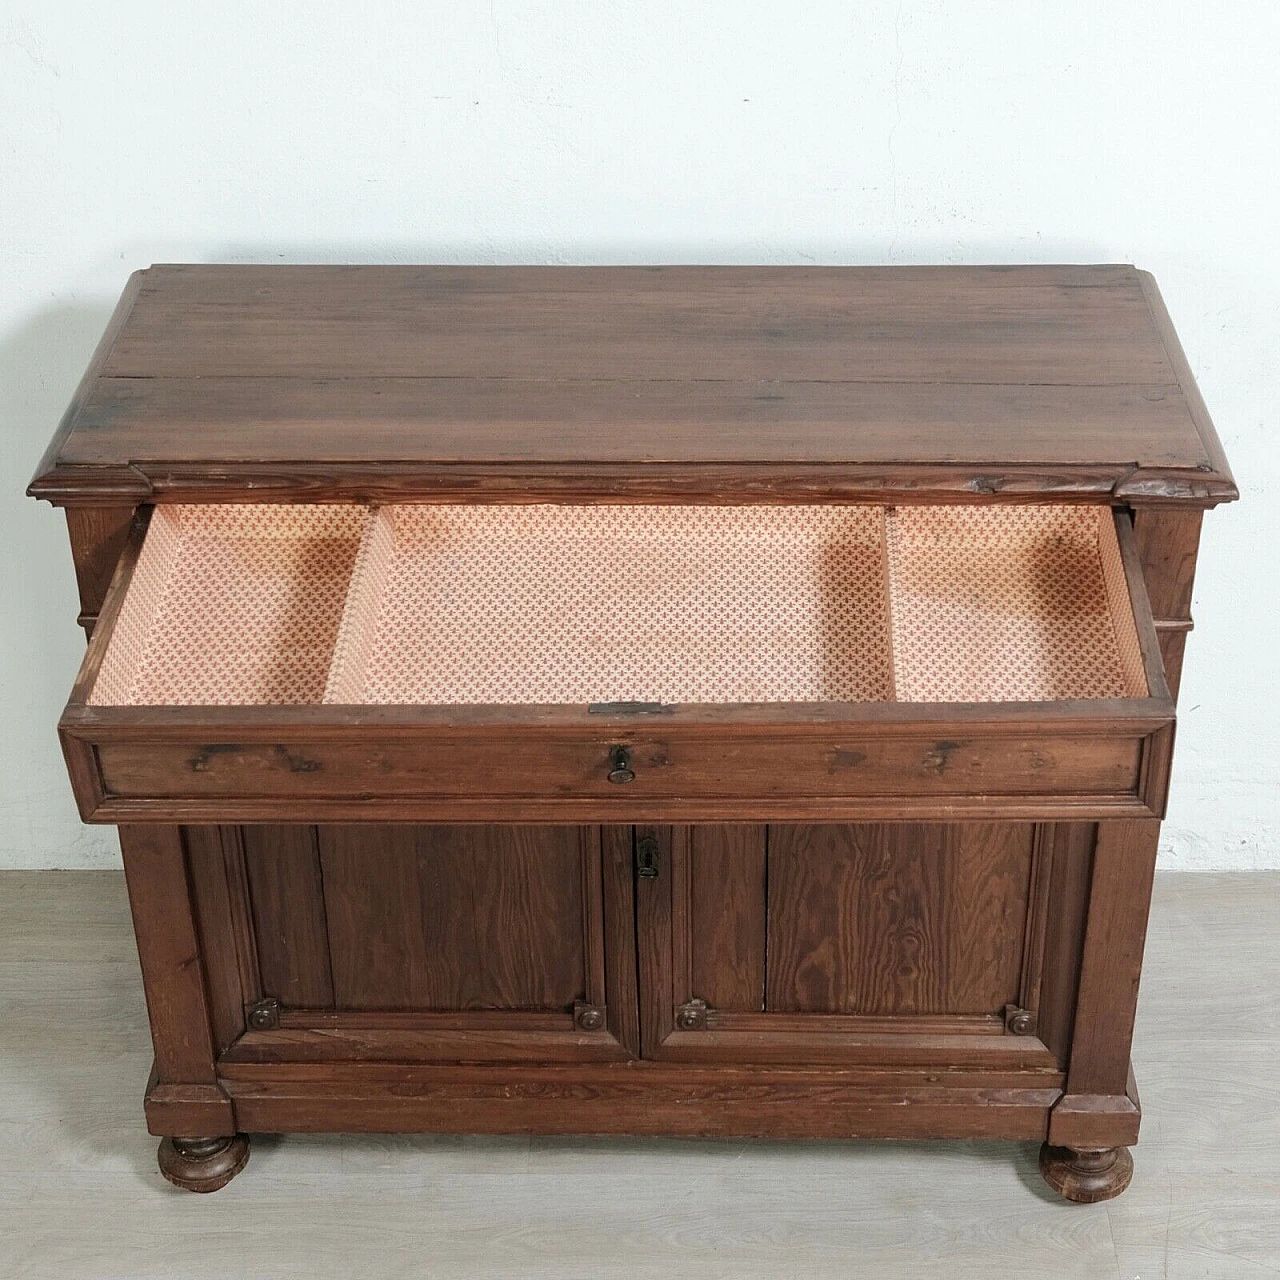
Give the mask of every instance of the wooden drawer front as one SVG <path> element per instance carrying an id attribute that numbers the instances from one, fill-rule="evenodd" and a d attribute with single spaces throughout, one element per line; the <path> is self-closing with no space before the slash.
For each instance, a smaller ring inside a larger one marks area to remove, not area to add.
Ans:
<path id="1" fill-rule="evenodd" d="M 144 548 L 142 527 L 125 553 L 60 730 L 82 813 L 93 820 L 564 820 L 618 822 L 666 819 L 1151 816 L 1163 808 L 1174 719 L 1127 519 L 1102 510 L 942 508 L 927 516 L 867 507 L 754 518 L 741 508 L 708 523 L 691 507 L 669 517 L 692 545 L 664 561 L 660 539 L 645 547 L 683 602 L 653 637 L 642 612 L 628 623 L 612 598 L 559 632 L 558 608 L 584 610 L 597 581 L 594 543 L 579 534 L 649 538 L 662 516 L 564 517 L 545 553 L 569 564 L 574 582 L 547 606 L 502 612 L 506 561 L 486 543 L 469 546 L 485 521 L 462 514 L 438 518 L 461 549 L 435 567 L 427 519 L 405 526 L 353 508 L 314 508 L 299 516 L 219 508 L 192 517 L 159 511 Z M 431 690 L 512 695 L 512 702 L 430 702 Z M 766 562 L 726 589 L 715 578 L 756 553 Z M 538 701 L 559 690 L 562 696 L 635 695 L 588 704 Z M 481 609 L 466 594 L 472 564 L 486 591 Z M 423 579 L 407 574 L 398 540 L 407 539 Z M 709 700 L 670 704 L 653 695 L 677 689 Z M 625 548 L 612 543 L 602 563 L 626 565 Z M 521 515 L 513 527 L 538 533 L 540 516 Z M 641 596 L 652 587 L 647 570 L 630 581 Z M 460 614 L 446 625 L 431 618 L 446 605 Z M 533 620 L 527 644 L 516 626 L 526 611 Z M 696 539 L 720 539 L 703 554 Z"/>
<path id="2" fill-rule="evenodd" d="M 761 813 L 810 813 L 816 817 L 878 813 L 1058 811 L 1064 814 L 1148 811 L 1161 800 L 1149 771 L 1163 749 L 1164 732 L 1010 733 L 998 723 L 954 728 L 946 738 L 931 732 L 892 736 L 890 728 L 872 726 L 839 735 L 761 734 L 753 737 L 689 736 L 586 738 L 497 730 L 479 739 L 353 729 L 352 740 L 291 739 L 245 743 L 157 740 L 97 741 L 68 736 L 69 749 L 82 752 L 95 790 L 94 818 L 136 815 L 141 807 L 185 820 L 287 816 L 295 805 L 317 819 L 458 812 L 469 817 L 547 816 L 557 811 L 596 821 L 633 821 L 649 815 L 696 813 L 734 817 L 753 804 Z M 607 780 L 617 746 L 627 744 L 634 780 L 618 785 Z"/>

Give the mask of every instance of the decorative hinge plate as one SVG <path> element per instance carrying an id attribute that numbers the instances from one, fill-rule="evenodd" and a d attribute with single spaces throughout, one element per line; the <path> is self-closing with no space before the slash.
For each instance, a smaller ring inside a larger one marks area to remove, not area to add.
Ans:
<path id="1" fill-rule="evenodd" d="M 681 1031 L 704 1031 L 708 1029 L 708 1007 L 705 1001 L 699 999 L 695 999 L 676 1007 L 675 1012 L 675 1027 Z"/>
<path id="2" fill-rule="evenodd" d="M 585 1032 L 602 1032 L 607 1030 L 607 1007 L 603 1005 L 595 1005 L 582 1002 L 575 1002 L 573 1008 L 573 1021 L 576 1029 Z"/>
<path id="3" fill-rule="evenodd" d="M 1038 1028 L 1038 1020 L 1036 1011 L 1010 1004 L 1005 1006 L 1004 1013 L 1005 1028 L 1007 1033 L 1020 1036 L 1033 1036 L 1037 1034 Z"/>
<path id="4" fill-rule="evenodd" d="M 279 1028 L 279 1017 L 280 1007 L 278 1001 L 273 998 L 266 998 L 249 1005 L 246 1011 L 246 1019 L 250 1030 L 261 1031 Z"/>

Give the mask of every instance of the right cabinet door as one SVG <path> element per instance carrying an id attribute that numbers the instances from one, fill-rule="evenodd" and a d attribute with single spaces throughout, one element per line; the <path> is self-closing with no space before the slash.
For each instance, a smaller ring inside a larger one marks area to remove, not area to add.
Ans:
<path id="1" fill-rule="evenodd" d="M 673 1061 L 1057 1071 L 1064 1063 L 1094 831 L 1090 824 L 968 823 L 641 826 L 635 829 L 643 1055 Z"/>

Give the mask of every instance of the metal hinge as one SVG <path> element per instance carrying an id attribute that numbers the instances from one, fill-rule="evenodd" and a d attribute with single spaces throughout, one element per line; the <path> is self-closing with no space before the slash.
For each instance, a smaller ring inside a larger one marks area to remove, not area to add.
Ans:
<path id="1" fill-rule="evenodd" d="M 594 1005 L 582 1002 L 575 1002 L 573 1008 L 573 1019 L 575 1027 L 580 1031 L 589 1032 L 605 1031 L 607 1027 L 607 1007 L 602 1005 Z"/>
<path id="2" fill-rule="evenodd" d="M 251 1030 L 261 1031 L 279 1028 L 279 1001 L 273 998 L 266 998 L 249 1005 L 246 1011 L 246 1020 Z"/>
<path id="3" fill-rule="evenodd" d="M 638 877 L 644 879 L 655 879 L 659 874 L 659 844 L 656 838 L 648 835 L 637 840 L 635 856 L 635 870 Z"/>
<path id="4" fill-rule="evenodd" d="M 704 1031 L 708 1029 L 708 1007 L 705 1001 L 698 999 L 694 999 L 675 1008 L 675 1024 L 678 1030 L 685 1031 Z"/>
<path id="5" fill-rule="evenodd" d="M 1038 1019 L 1035 1011 L 1010 1004 L 1005 1006 L 1004 1017 L 1006 1031 L 1010 1034 L 1021 1036 L 1029 1036 L 1036 1035 L 1038 1030 Z"/>

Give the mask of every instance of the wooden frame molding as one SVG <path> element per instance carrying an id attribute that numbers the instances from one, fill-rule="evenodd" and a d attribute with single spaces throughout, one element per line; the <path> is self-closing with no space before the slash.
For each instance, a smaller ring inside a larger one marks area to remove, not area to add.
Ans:
<path id="1" fill-rule="evenodd" d="M 182 834 L 173 826 L 121 826 L 120 837 L 126 879 L 155 1050 L 154 1076 L 147 1095 L 147 1119 L 153 1133 L 169 1133 L 176 1124 L 182 1134 L 227 1135 L 235 1132 L 231 1104 L 219 1084 L 210 1013 L 207 1002 L 200 943 L 195 926 Z"/>

